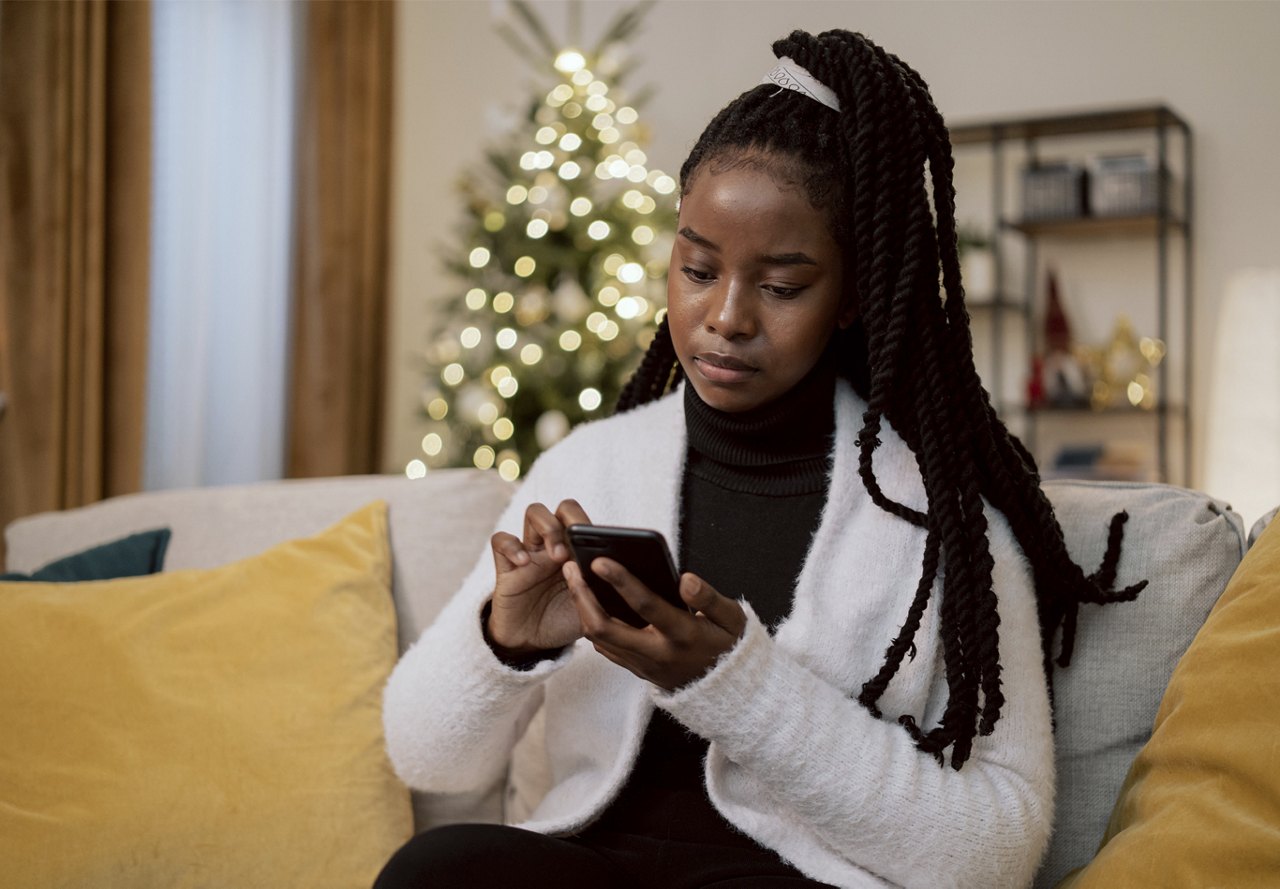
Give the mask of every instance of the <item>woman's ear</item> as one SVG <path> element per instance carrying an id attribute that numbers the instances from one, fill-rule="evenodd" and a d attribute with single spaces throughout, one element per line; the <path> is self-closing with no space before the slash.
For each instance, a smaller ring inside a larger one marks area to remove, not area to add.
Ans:
<path id="1" fill-rule="evenodd" d="M 843 297 L 839 313 L 837 317 L 837 325 L 840 330 L 848 329 L 858 318 L 860 313 L 860 304 L 855 294 L 850 292 Z"/>

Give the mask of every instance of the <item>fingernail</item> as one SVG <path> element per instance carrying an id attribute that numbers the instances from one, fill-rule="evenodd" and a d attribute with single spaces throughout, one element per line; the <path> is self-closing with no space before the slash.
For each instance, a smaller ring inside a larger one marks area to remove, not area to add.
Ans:
<path id="1" fill-rule="evenodd" d="M 568 555 L 567 548 L 562 544 L 556 544 L 553 550 L 554 557 L 558 559 L 565 559 Z"/>

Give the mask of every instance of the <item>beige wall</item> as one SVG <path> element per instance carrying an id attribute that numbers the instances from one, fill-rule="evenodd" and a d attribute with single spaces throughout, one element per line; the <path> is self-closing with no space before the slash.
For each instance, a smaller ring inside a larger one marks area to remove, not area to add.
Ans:
<path id="1" fill-rule="evenodd" d="M 949 121 L 1167 101 L 1195 128 L 1197 189 L 1195 278 L 1196 422 L 1202 439 L 1218 302 L 1231 273 L 1248 266 L 1279 266 L 1280 180 L 1273 157 L 1280 142 L 1280 58 L 1272 46 L 1280 30 L 1280 2 L 846 2 L 720 2 L 668 0 L 655 6 L 633 48 L 642 62 L 631 85 L 653 84 L 658 92 L 644 115 L 654 130 L 650 161 L 673 174 L 702 126 L 725 101 L 753 84 L 771 65 L 770 42 L 793 28 L 860 30 L 909 62 L 924 76 Z M 392 287 L 394 324 L 386 470 L 397 471 L 414 455 L 421 437 L 416 397 L 422 374 L 417 356 L 433 300 L 448 291 L 435 256 L 462 216 L 451 186 L 510 109 L 530 95 L 530 71 L 490 29 L 493 4 L 481 0 L 401 2 L 399 13 Z M 590 36 L 624 4 L 599 0 L 585 4 L 585 31 Z M 564 33 L 564 4 L 536 1 L 556 33 Z M 1204 477 L 1203 448 L 1199 446 L 1195 482 Z"/>

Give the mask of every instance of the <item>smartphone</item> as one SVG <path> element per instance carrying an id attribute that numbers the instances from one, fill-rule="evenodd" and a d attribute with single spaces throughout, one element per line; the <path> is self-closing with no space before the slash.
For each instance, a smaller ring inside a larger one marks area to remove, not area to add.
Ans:
<path id="1" fill-rule="evenodd" d="M 657 531 L 637 528 L 576 524 L 567 529 L 571 552 L 589 586 L 606 612 L 636 627 L 643 627 L 648 623 L 632 609 L 610 583 L 599 577 L 589 567 L 596 557 L 607 557 L 619 563 L 656 594 L 682 609 L 688 609 L 679 595 L 679 576 L 665 538 Z"/>

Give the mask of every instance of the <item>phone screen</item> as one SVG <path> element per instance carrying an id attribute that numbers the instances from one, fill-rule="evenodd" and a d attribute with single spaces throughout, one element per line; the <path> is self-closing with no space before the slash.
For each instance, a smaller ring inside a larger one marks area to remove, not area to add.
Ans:
<path id="1" fill-rule="evenodd" d="M 607 557 L 621 564 L 652 591 L 678 607 L 687 608 L 679 595 L 679 575 L 664 537 L 655 530 L 612 526 L 573 525 L 567 528 L 571 551 L 587 582 L 606 612 L 636 627 L 646 626 L 647 622 L 634 611 L 611 585 L 591 571 L 590 564 L 597 557 Z"/>

